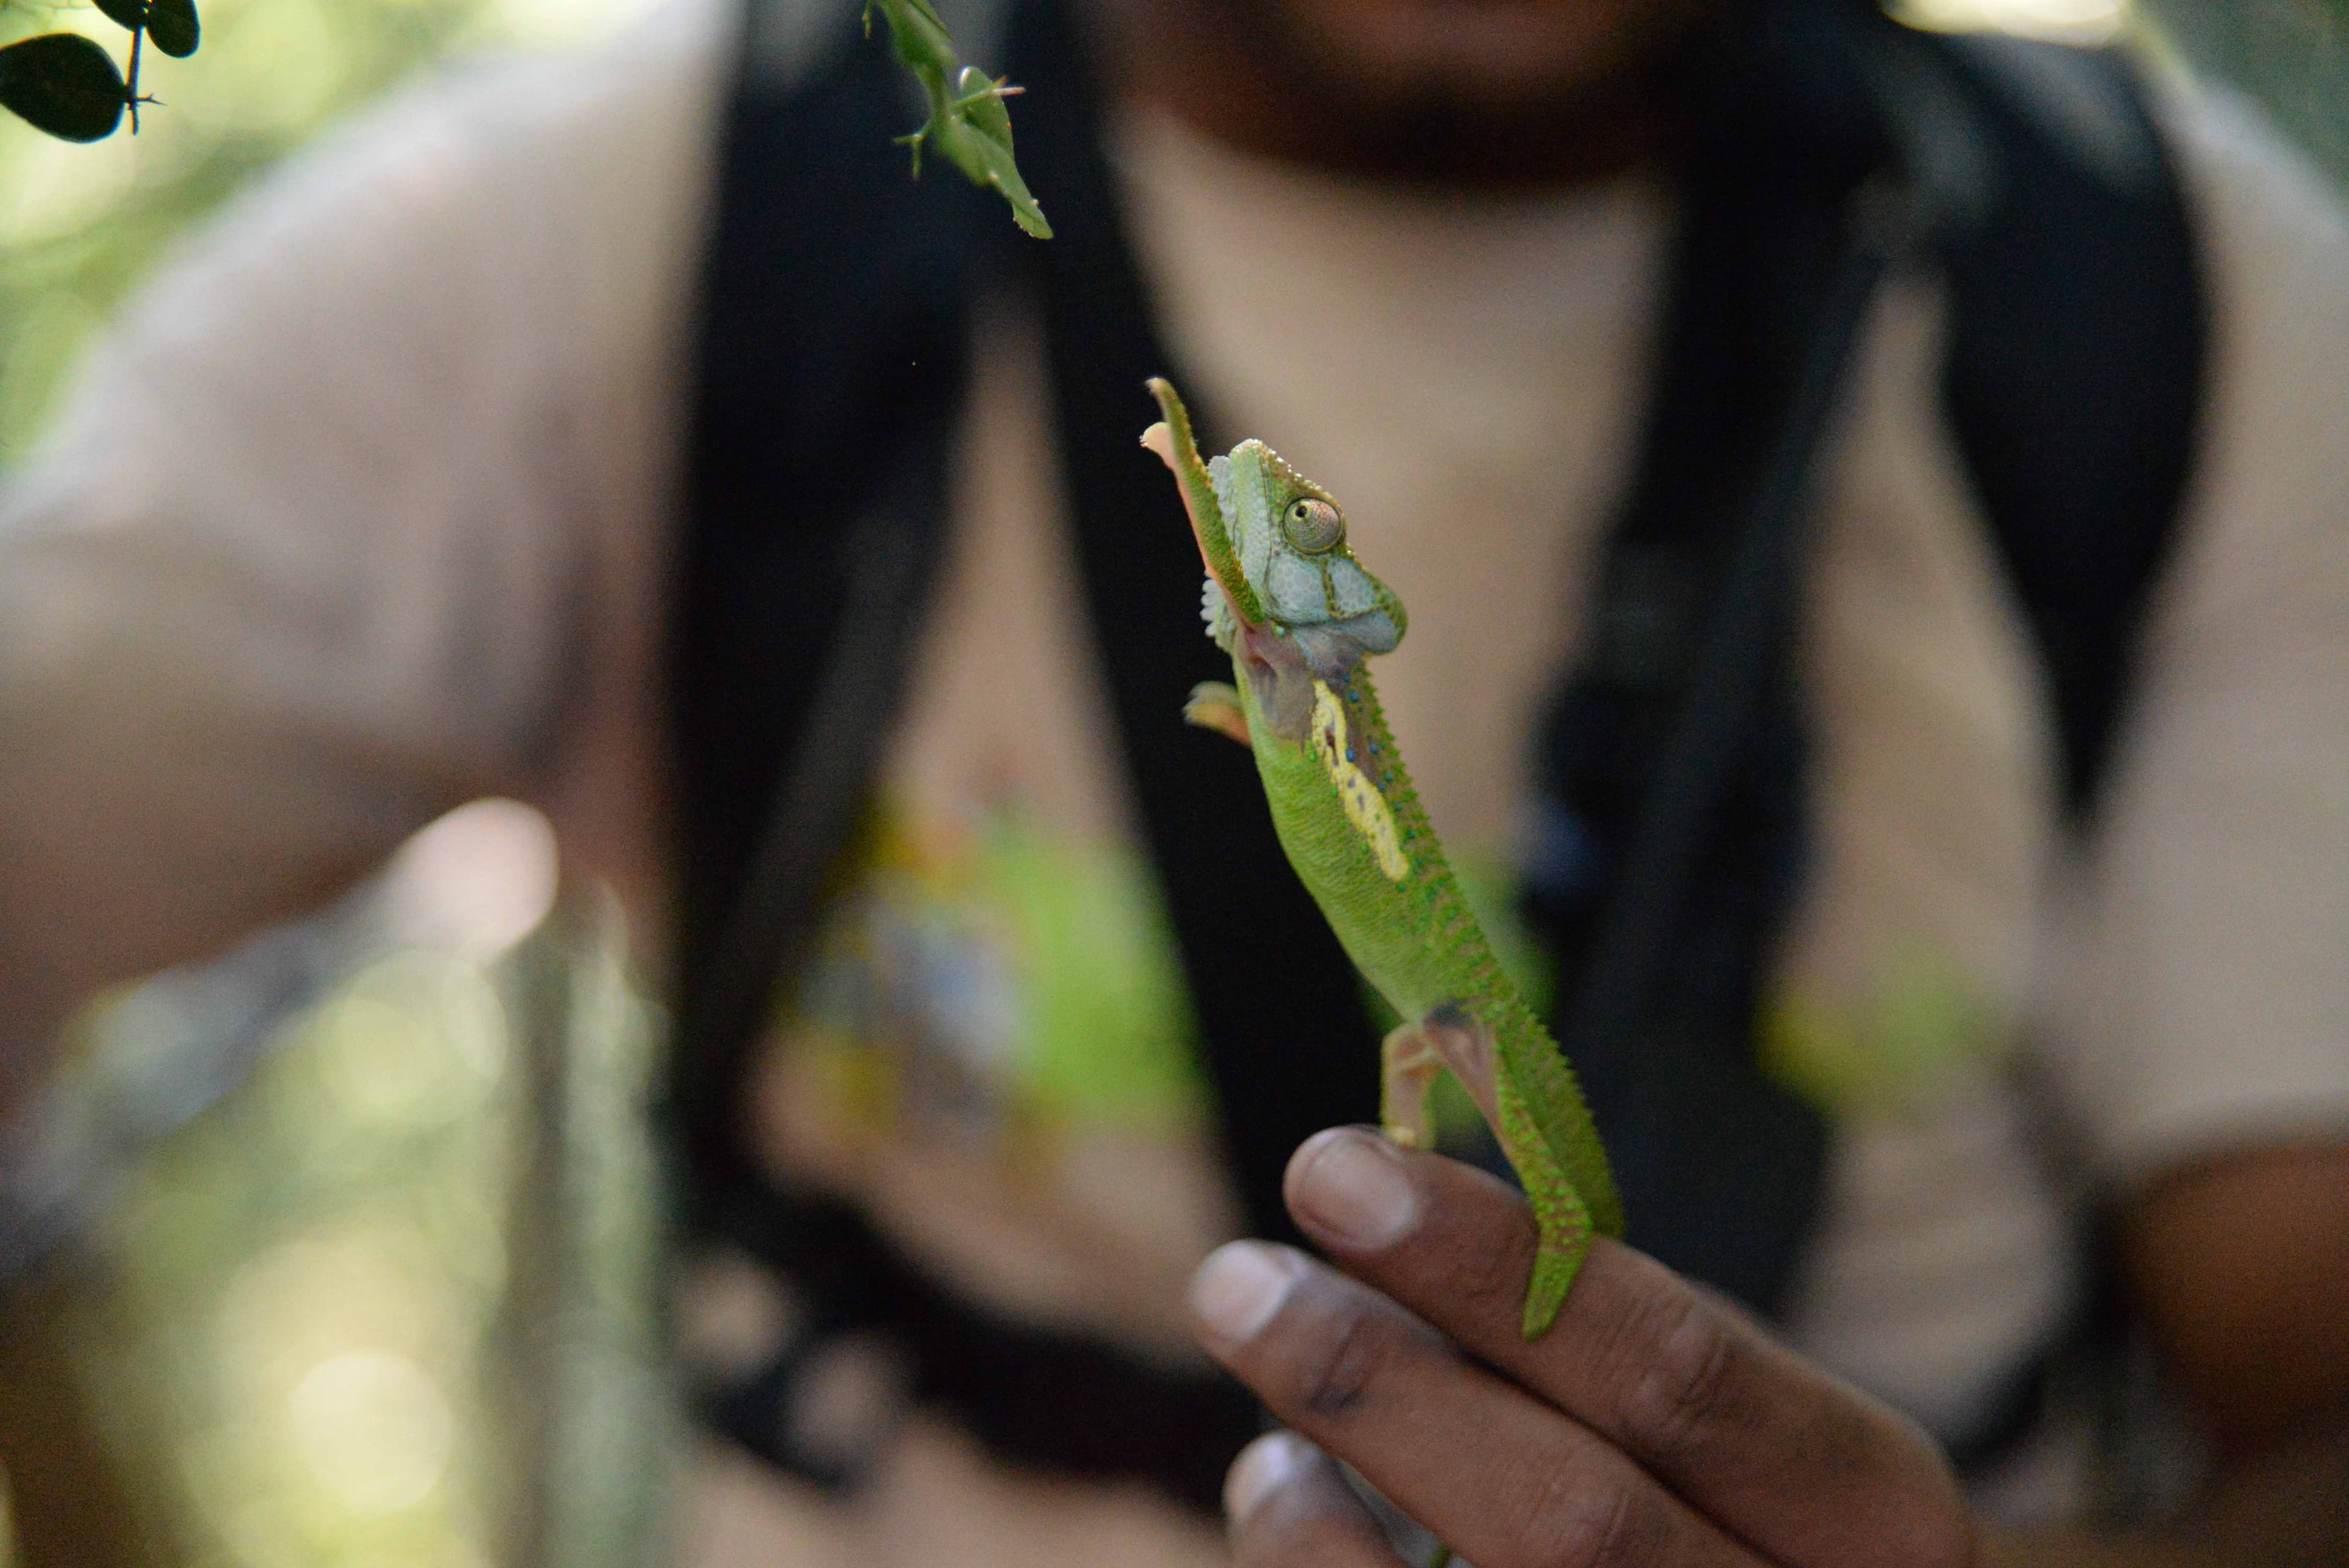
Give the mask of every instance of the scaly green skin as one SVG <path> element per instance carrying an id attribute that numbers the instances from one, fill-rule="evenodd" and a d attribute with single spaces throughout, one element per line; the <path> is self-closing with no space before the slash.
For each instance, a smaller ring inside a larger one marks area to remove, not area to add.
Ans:
<path id="1" fill-rule="evenodd" d="M 1210 632 L 1234 654 L 1235 687 L 1201 688 L 1190 716 L 1250 743 L 1284 850 L 1353 961 L 1407 1023 L 1388 1044 L 1386 1123 L 1406 1143 L 1424 1134 L 1423 1093 L 1439 1057 L 1475 1097 L 1529 1195 L 1541 1236 L 1522 1322 L 1526 1338 L 1537 1337 L 1554 1322 L 1594 1232 L 1620 1235 L 1622 1216 L 1607 1159 L 1577 1085 L 1558 1049 L 1503 973 L 1464 898 L 1409 776 L 1361 659 L 1393 647 L 1404 628 L 1401 602 L 1353 561 L 1334 501 L 1258 442 L 1245 442 L 1211 470 L 1199 458 L 1181 400 L 1164 380 L 1151 382 L 1167 421 L 1143 437 L 1175 473 L 1210 575 Z"/>

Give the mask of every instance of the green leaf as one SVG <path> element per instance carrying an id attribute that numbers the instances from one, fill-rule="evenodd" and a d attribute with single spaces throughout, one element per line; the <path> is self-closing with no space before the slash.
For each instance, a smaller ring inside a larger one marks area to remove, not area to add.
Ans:
<path id="1" fill-rule="evenodd" d="M 1031 236 L 1049 239 L 1052 231 L 1017 169 L 1013 155 L 1010 119 L 1003 99 L 1009 91 L 975 67 L 957 67 L 954 47 L 930 0 L 868 0 L 865 13 L 868 28 L 871 10 L 879 9 L 889 26 L 895 56 L 920 80 L 932 109 L 927 122 L 899 143 L 912 147 L 916 176 L 924 144 L 930 144 L 974 182 L 996 189 L 1009 202 L 1018 224 Z M 950 75 L 956 84 L 951 93 L 947 86 Z"/>
<path id="2" fill-rule="evenodd" d="M 1032 237 L 1050 240 L 1053 233 L 1041 210 L 1020 176 L 1009 144 L 985 133 L 966 119 L 957 118 L 938 126 L 936 139 L 943 154 L 976 183 L 994 188 L 1008 200 L 1019 226 Z"/>
<path id="3" fill-rule="evenodd" d="M 965 66 L 956 81 L 957 107 L 965 112 L 975 129 L 1010 148 L 1013 144 L 1010 120 L 998 84 L 976 66 Z"/>
<path id="4" fill-rule="evenodd" d="M 62 140 L 88 142 L 109 136 L 119 124 L 129 92 L 119 71 L 105 49 L 89 38 L 75 34 L 51 34 L 33 37 L 0 49 L 0 104 L 39 130 Z"/>
<path id="5" fill-rule="evenodd" d="M 934 74 L 941 80 L 953 67 L 956 57 L 951 38 L 934 10 L 919 0 L 875 0 L 889 26 L 894 51 L 900 62 L 919 75 Z"/>
<path id="6" fill-rule="evenodd" d="M 146 26 L 146 0 L 95 0 L 96 7 L 111 20 L 125 28 L 135 32 Z"/>
<path id="7" fill-rule="evenodd" d="M 158 49 L 171 57 L 183 58 L 192 55 L 199 47 L 201 30 L 195 0 L 152 0 L 148 7 L 146 26 L 149 41 Z"/>

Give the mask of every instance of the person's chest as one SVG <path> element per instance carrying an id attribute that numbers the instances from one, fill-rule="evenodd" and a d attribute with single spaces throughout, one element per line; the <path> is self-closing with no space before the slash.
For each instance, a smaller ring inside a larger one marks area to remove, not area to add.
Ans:
<path id="1" fill-rule="evenodd" d="M 1231 1224 L 1172 949 L 1143 853 L 1077 568 L 1034 326 L 1014 302 L 987 313 L 958 457 L 951 546 L 879 788 L 877 848 L 834 927 L 828 979 L 802 989 L 795 1037 L 833 1065 L 798 1079 L 796 1137 L 978 1282 L 991 1274 L 1013 1298 L 1179 1341 L 1179 1281 Z M 1516 830 L 1531 793 L 1527 736 L 1571 659 L 1647 392 L 1644 360 L 1671 213 L 1654 190 L 1632 183 L 1551 206 L 1477 209 L 1296 182 L 1147 128 L 1127 142 L 1135 240 L 1177 368 L 1234 436 L 1260 434 L 1341 498 L 1356 547 L 1409 606 L 1411 633 L 1376 669 L 1383 701 L 1432 815 L 1492 917 L 1506 920 Z M 1930 295 L 1903 286 L 1888 296 L 1824 469 L 1807 553 L 1803 669 L 1813 808 L 1803 886 L 1780 955 L 1765 1035 L 1785 1070 L 1859 1120 L 1977 1098 L 2000 1075 L 2024 995 L 2047 834 L 2044 725 L 2019 628 L 1938 420 Z M 861 1056 L 856 1096 L 825 1101 L 843 1042 Z M 1100 1148 L 1157 1176 L 1133 1186 L 1101 1181 Z M 1246 757 L 1201 732 L 1196 766 L 1246 766 Z"/>

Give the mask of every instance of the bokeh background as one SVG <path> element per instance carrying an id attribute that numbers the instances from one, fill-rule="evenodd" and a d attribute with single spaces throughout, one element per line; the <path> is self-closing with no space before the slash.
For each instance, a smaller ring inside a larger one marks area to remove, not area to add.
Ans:
<path id="1" fill-rule="evenodd" d="M 302 927 L 265 936 L 222 962 L 104 998 L 78 1025 L 67 1078 L 36 1127 L 6 1139 L 0 1310 L 0 1564 L 172 1563 L 472 1568 L 492 1563 L 644 1562 L 653 1558 L 674 1420 L 654 1353 L 655 1188 L 640 1113 L 655 1023 L 626 980 L 619 933 L 589 891 L 556 906 L 554 850 L 543 820 L 510 802 L 460 811 L 412 843 L 379 883 Z M 26 460 L 64 393 L 81 348 L 174 240 L 274 161 L 431 65 L 460 55 L 588 46 L 649 9 L 643 0 L 206 0 L 203 47 L 186 62 L 147 57 L 141 133 L 85 147 L 58 143 L 0 115 L 0 470 Z M 119 54 L 123 35 L 88 7 L 0 0 L 0 42 L 60 27 L 88 32 Z"/>
<path id="2" fill-rule="evenodd" d="M 659 1367 L 657 1189 L 642 1113 L 660 1021 L 630 981 L 614 914 L 593 888 L 560 888 L 545 823 L 513 803 L 481 803 L 427 830 L 376 884 L 303 926 L 265 935 L 218 965 L 171 975 L 99 1001 L 78 1025 L 67 1077 L 34 1121 L 0 1138 L 0 1568 L 170 1562 L 251 1568 L 484 1568 L 491 1563 L 642 1563 L 655 1558 L 678 1420 Z M 0 115 L 0 477 L 35 450 L 84 345 L 172 242 L 271 163 L 436 61 L 488 51 L 585 47 L 642 16 L 654 0 L 206 0 L 204 47 L 191 60 L 150 59 L 142 132 L 88 147 L 57 144 Z M 2002 28 L 2085 42 L 2127 36 L 2168 67 L 2193 67 L 2250 88 L 2336 176 L 2349 176 L 2349 0 L 1902 0 L 1900 13 L 1923 26 Z M 0 0 L 0 42 L 64 26 L 119 46 L 121 35 L 86 6 Z"/>

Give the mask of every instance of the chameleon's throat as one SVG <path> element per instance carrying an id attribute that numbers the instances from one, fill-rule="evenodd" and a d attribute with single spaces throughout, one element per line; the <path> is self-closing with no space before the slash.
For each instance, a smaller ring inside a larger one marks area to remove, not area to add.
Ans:
<path id="1" fill-rule="evenodd" d="M 1258 711 L 1275 735 L 1292 743 L 1304 744 L 1310 726 L 1313 709 L 1313 676 L 1295 641 L 1268 627 L 1252 626 L 1244 621 L 1238 622 L 1233 649 L 1236 665 L 1251 687 Z"/>
<path id="2" fill-rule="evenodd" d="M 1234 618 L 1232 649 L 1237 666 L 1251 685 L 1259 710 L 1274 733 L 1291 742 L 1303 744 L 1312 723 L 1315 683 L 1342 683 L 1361 664 L 1369 651 L 1353 631 L 1358 623 L 1384 620 L 1383 617 L 1359 617 L 1350 621 L 1282 630 Z"/>

